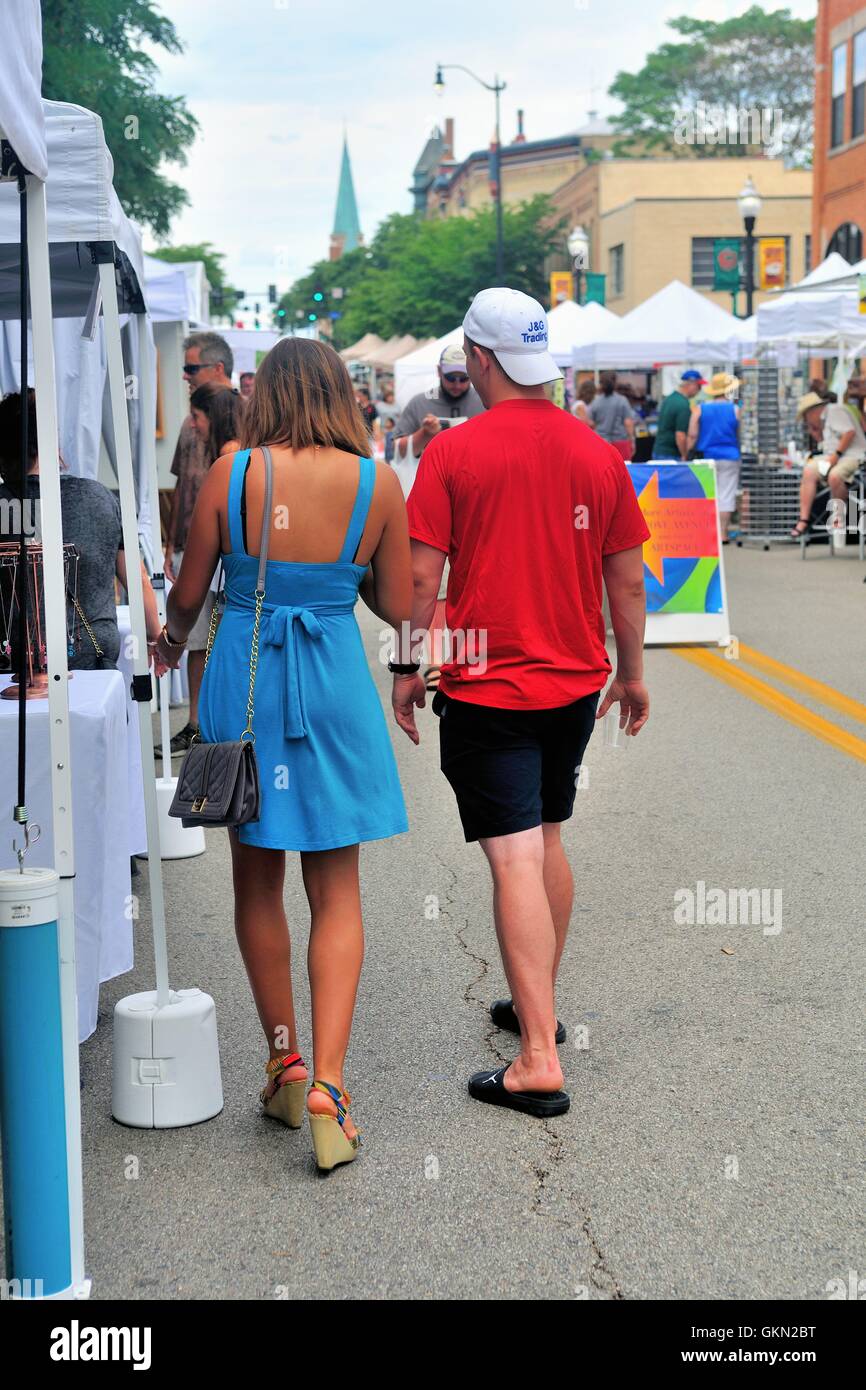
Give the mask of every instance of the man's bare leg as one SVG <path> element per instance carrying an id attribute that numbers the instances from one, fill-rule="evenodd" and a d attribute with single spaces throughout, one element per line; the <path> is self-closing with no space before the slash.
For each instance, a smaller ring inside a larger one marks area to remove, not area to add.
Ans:
<path id="1" fill-rule="evenodd" d="M 544 842 L 544 883 L 556 936 L 556 948 L 553 971 L 554 987 L 565 946 L 572 912 L 574 892 L 573 877 L 561 840 L 561 823 L 544 823 L 542 827 Z"/>
<path id="2" fill-rule="evenodd" d="M 490 865 L 494 888 L 494 917 L 504 968 L 521 1022 L 521 1051 L 506 1073 L 503 1083 L 508 1091 L 554 1091 L 562 1088 L 563 1076 L 556 1051 L 553 982 L 557 956 L 557 937 L 545 883 L 545 840 L 541 825 L 525 831 L 479 841 Z"/>

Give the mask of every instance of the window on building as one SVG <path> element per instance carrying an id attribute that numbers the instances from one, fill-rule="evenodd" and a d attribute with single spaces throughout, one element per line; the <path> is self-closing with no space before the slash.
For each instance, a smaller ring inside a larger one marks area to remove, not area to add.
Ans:
<path id="1" fill-rule="evenodd" d="M 851 134 L 852 138 L 863 135 L 866 131 L 866 28 L 855 35 L 853 42 L 852 83 L 852 113 Z"/>
<path id="2" fill-rule="evenodd" d="M 620 244 L 609 248 L 609 273 L 610 293 L 612 298 L 622 295 L 624 291 L 624 245 Z"/>
<path id="3" fill-rule="evenodd" d="M 844 113 L 847 70 L 847 44 L 843 43 L 832 50 L 831 117 L 830 147 L 835 148 L 844 142 Z"/>
<path id="4" fill-rule="evenodd" d="M 836 251 L 852 264 L 860 261 L 863 257 L 863 234 L 861 229 L 856 223 L 846 223 L 837 228 L 828 244 L 826 254 Z"/>
<path id="5" fill-rule="evenodd" d="M 804 259 L 804 267 L 807 274 L 811 271 L 812 267 L 812 252 L 811 254 L 812 239 L 810 234 L 805 234 Z"/>

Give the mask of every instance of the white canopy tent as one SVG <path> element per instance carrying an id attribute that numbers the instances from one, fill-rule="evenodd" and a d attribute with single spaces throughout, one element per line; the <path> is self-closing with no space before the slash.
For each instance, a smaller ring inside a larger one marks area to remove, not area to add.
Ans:
<path id="1" fill-rule="evenodd" d="M 190 299 L 187 276 L 182 265 L 166 262 L 149 255 L 144 255 L 143 262 L 148 311 L 153 322 L 175 322 L 185 323 L 190 320 Z"/>
<path id="2" fill-rule="evenodd" d="M 143 312 L 144 261 L 140 235 L 123 211 L 111 182 L 113 168 L 98 116 L 75 105 L 47 101 L 42 103 L 46 144 L 51 176 L 46 185 L 54 347 L 60 447 L 65 466 L 77 476 L 98 477 L 100 440 L 104 438 L 112 467 L 117 475 L 106 387 L 108 361 L 104 321 L 98 316 L 99 292 L 87 246 L 111 241 L 117 248 L 117 286 L 125 331 L 124 376 L 136 383 L 143 375 L 140 355 L 146 352 L 152 372 L 156 364 L 150 325 L 142 317 L 143 333 L 125 320 L 128 311 Z M 147 457 L 154 428 L 141 409 L 141 394 L 131 389 L 126 400 L 133 440 L 139 532 L 150 559 L 151 537 Z M 5 186 L 0 197 L 0 287 L 16 273 L 18 228 L 17 196 L 12 185 Z M 14 317 L 5 317 L 0 326 L 0 391 L 18 390 L 21 378 L 21 326 Z"/>
<path id="3" fill-rule="evenodd" d="M 849 355 L 866 342 L 866 316 L 859 315 L 855 276 L 848 261 L 838 253 L 832 252 L 825 260 L 789 289 L 776 294 L 759 306 L 757 313 L 757 335 L 762 349 L 781 349 L 785 343 L 796 353 L 801 348 L 817 358 Z"/>
<path id="4" fill-rule="evenodd" d="M 579 307 L 574 300 L 564 300 L 553 308 L 548 315 L 549 349 L 559 367 L 571 366 L 574 350 L 585 345 L 602 341 L 622 320 L 595 300 Z"/>
<path id="5" fill-rule="evenodd" d="M 386 341 L 374 333 L 367 333 L 355 343 L 340 351 L 340 355 L 345 363 L 362 361 L 368 353 L 384 347 Z"/>
<path id="6" fill-rule="evenodd" d="M 575 349 L 572 356 L 573 366 L 584 368 L 610 368 L 649 367 L 668 362 L 687 362 L 694 359 L 712 363 L 734 361 L 741 350 L 740 321 L 705 297 L 676 279 L 618 321 L 615 326 L 606 325 L 605 335 L 584 346 Z"/>
<path id="7" fill-rule="evenodd" d="M 231 347 L 234 358 L 234 373 L 255 372 L 262 358 L 279 340 L 282 335 L 275 331 L 238 329 L 215 326 L 210 330 L 218 333 Z M 207 331 L 207 325 L 202 325 L 203 331 Z"/>
<path id="8" fill-rule="evenodd" d="M 819 290 L 809 293 L 787 294 L 759 306 L 757 314 L 758 338 L 761 343 L 772 343 L 782 340 L 798 343 L 813 356 L 857 355 L 866 345 L 866 315 L 859 313 L 857 290 L 852 288 L 833 292 Z"/>

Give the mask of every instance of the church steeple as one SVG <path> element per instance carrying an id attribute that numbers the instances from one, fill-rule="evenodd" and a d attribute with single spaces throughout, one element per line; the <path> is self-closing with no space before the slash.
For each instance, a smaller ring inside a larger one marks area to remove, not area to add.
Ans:
<path id="1" fill-rule="evenodd" d="M 353 250 L 363 244 L 346 135 L 344 137 L 337 201 L 330 247 L 330 260 L 338 260 L 344 252 Z"/>

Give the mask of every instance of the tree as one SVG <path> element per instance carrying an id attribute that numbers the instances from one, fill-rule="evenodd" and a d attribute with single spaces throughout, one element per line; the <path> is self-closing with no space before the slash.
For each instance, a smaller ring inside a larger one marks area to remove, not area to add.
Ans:
<path id="1" fill-rule="evenodd" d="M 156 64 L 139 46 L 143 40 L 170 53 L 181 53 L 182 47 L 173 24 L 158 12 L 151 0 L 42 0 L 43 56 L 43 97 L 75 103 L 95 111 L 102 118 L 106 142 L 114 160 L 114 185 L 125 211 L 159 236 L 167 234 L 172 217 L 189 201 L 186 191 L 159 171 L 163 160 L 184 163 L 187 149 L 196 136 L 197 123 L 181 98 L 160 95 L 155 89 Z"/>
<path id="2" fill-rule="evenodd" d="M 230 321 L 234 321 L 233 310 L 237 302 L 237 291 L 226 280 L 223 264 L 224 258 L 223 254 L 215 250 L 211 243 L 206 243 L 180 245 L 173 247 L 161 247 L 154 251 L 148 253 L 164 261 L 174 263 L 194 261 L 200 261 L 204 263 L 206 275 L 210 286 L 210 296 L 213 320 L 227 317 Z"/>
<path id="3" fill-rule="evenodd" d="M 369 248 L 355 251 L 336 262 L 319 262 L 281 300 L 287 328 L 299 323 L 312 311 L 325 317 L 333 307 L 343 315 L 334 325 L 335 346 L 347 346 L 371 330 L 383 338 L 410 333 L 419 337 L 439 337 L 461 322 L 475 292 L 495 282 L 495 212 L 487 207 L 467 217 L 428 219 L 395 213 L 381 224 Z M 539 196 L 519 206 L 503 208 L 505 282 L 542 300 L 546 299 L 545 259 L 561 245 L 565 223 L 554 217 L 549 199 Z M 325 297 L 319 310 L 311 298 L 318 286 Z M 334 301 L 330 292 L 335 284 L 344 289 L 344 298 Z"/>
<path id="4" fill-rule="evenodd" d="M 811 160 L 814 72 L 814 20 L 797 20 L 786 7 L 769 13 L 755 5 L 737 17 L 719 22 L 683 16 L 668 23 L 686 42 L 667 42 L 649 55 L 640 73 L 619 72 L 608 93 L 623 104 L 624 110 L 611 121 L 625 137 L 614 146 L 617 155 L 628 155 L 642 149 L 703 156 L 754 154 L 756 146 L 784 156 L 793 163 L 808 164 Z M 756 121 L 754 112 L 767 113 Z"/>

